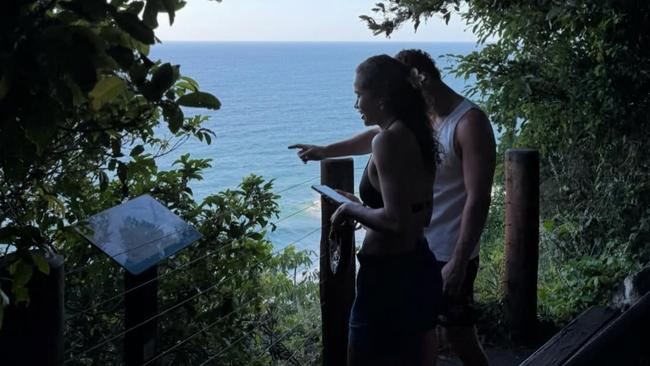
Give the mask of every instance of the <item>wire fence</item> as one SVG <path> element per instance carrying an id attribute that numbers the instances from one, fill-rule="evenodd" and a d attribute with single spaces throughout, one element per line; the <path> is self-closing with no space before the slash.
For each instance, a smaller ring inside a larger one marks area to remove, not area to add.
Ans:
<path id="1" fill-rule="evenodd" d="M 88 258 L 89 263 L 83 265 L 79 267 L 73 268 L 66 271 L 66 276 L 72 276 L 83 272 L 96 265 L 108 262 L 112 259 L 117 257 L 134 251 L 142 248 L 161 238 L 157 238 L 150 241 L 146 241 L 137 246 L 128 249 L 123 251 L 112 254 L 111 257 L 106 257 L 104 253 L 97 251 Z M 290 218 L 300 214 L 308 210 L 313 209 L 319 206 L 319 202 L 315 202 L 309 205 L 285 215 L 271 222 L 271 224 L 276 226 Z M 294 184 L 275 192 L 276 194 L 285 193 L 298 188 L 303 188 L 310 183 L 316 181 L 320 176 L 315 176 L 296 184 Z M 166 234 L 166 236 L 177 235 L 180 231 L 176 231 Z"/>
<path id="2" fill-rule="evenodd" d="M 164 316 L 171 315 L 177 310 L 204 297 L 208 296 L 223 285 L 228 277 L 222 277 L 209 286 L 197 289 L 191 295 L 164 307 L 154 315 L 130 327 L 106 336 L 94 344 L 86 345 L 84 341 L 74 342 L 65 351 L 66 357 L 64 364 L 80 363 L 97 352 L 121 339 L 126 335 Z M 200 254 L 177 267 L 172 268 L 136 286 L 107 297 L 99 299 L 66 317 L 67 322 L 76 320 L 81 316 L 93 316 L 109 304 L 120 301 L 128 294 L 179 273 L 190 271 L 199 264 L 231 249 L 236 241 L 231 241 L 215 249 Z M 167 347 L 161 347 L 157 354 L 142 364 L 143 366 L 153 364 L 181 350 L 191 342 L 208 333 L 246 309 L 248 305 L 265 300 L 253 296 L 239 303 L 237 308 L 199 327 L 188 335 L 172 342 Z M 240 270 L 249 272 L 261 268 L 296 244 L 300 243 L 321 230 L 320 225 L 310 229 L 302 235 L 282 245 L 274 244 L 274 251 Z M 232 339 L 224 340 L 226 344 L 209 355 L 200 365 L 206 365 L 216 360 L 245 339 L 269 324 L 262 322 L 251 322 L 251 328 Z M 254 363 L 266 357 L 285 340 L 293 335 L 297 329 L 306 326 L 299 322 L 278 337 L 271 337 L 271 341 L 256 354 L 248 356 Z M 295 350 L 286 352 L 281 358 L 301 365 L 296 357 L 307 342 L 315 339 L 320 332 L 320 328 L 312 329 Z M 310 209 L 317 208 L 319 201 L 282 216 L 269 225 L 276 226 L 293 218 Z M 78 276 L 89 268 L 101 262 L 102 258 L 93 258 L 87 263 L 68 272 L 68 276 Z M 320 178 L 317 176 L 285 188 L 275 193 L 285 193 L 302 187 Z M 304 281 L 311 281 L 305 277 L 300 283 L 294 283 L 293 288 L 288 290 L 286 296 L 294 297 Z M 140 245 L 138 247 L 149 245 L 155 241 L 151 240 Z M 116 256 L 138 248 L 131 248 Z M 196 320 L 204 314 L 196 314 Z M 307 245 L 296 249 L 305 250 Z M 81 347 L 73 345 L 81 343 Z M 212 309 L 208 308 L 205 313 Z"/>

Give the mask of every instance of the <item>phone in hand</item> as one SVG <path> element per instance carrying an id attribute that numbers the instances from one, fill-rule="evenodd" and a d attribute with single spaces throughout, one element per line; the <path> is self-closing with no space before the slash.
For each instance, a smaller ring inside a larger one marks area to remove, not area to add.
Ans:
<path id="1" fill-rule="evenodd" d="M 312 189 L 313 189 L 330 200 L 336 203 L 342 204 L 343 203 L 352 203 L 353 201 L 339 193 L 330 187 L 326 185 L 312 185 Z"/>

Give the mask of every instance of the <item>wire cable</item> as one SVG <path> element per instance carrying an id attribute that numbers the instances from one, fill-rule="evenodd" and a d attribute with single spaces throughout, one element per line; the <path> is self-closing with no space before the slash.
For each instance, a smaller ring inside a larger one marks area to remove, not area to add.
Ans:
<path id="1" fill-rule="evenodd" d="M 319 178 L 321 176 L 317 176 L 313 177 L 300 183 L 287 187 L 277 192 L 274 193 L 278 194 L 283 193 L 287 191 L 291 190 L 295 188 L 300 187 Z"/>
<path id="2" fill-rule="evenodd" d="M 113 259 L 121 255 L 126 254 L 133 251 L 151 244 L 159 240 L 170 236 L 178 233 L 183 231 L 175 231 L 161 237 L 144 242 L 137 246 L 121 252 L 116 253 L 104 258 L 100 258 L 101 262 L 94 262 L 70 271 L 66 274 L 69 276 L 85 270 L 91 266 L 93 266 L 99 263 L 104 262 L 108 259 Z M 276 225 L 300 213 L 317 206 L 321 203 L 320 202 L 316 202 L 308 206 L 304 207 L 285 216 L 271 223 L 271 225 Z M 94 256 L 98 256 L 102 253 L 98 253 Z"/>
<path id="3" fill-rule="evenodd" d="M 321 203 L 318 201 L 310 205 L 296 211 L 279 219 L 272 223 L 272 225 L 276 225 L 288 219 L 289 218 L 294 216 L 309 209 L 313 208 L 319 205 Z"/>
<path id="4" fill-rule="evenodd" d="M 316 329 L 307 334 L 307 335 L 303 341 L 296 347 L 295 351 L 291 354 L 287 360 L 289 363 L 293 359 L 295 359 L 297 354 L 302 350 L 303 350 L 305 346 L 312 336 L 318 334 L 323 330 L 320 329 Z"/>
<path id="5" fill-rule="evenodd" d="M 71 320 L 75 318 L 80 315 L 88 313 L 89 311 L 100 307 L 101 306 L 120 298 L 127 294 L 143 287 L 151 283 L 190 266 L 198 262 L 218 253 L 224 248 L 232 246 L 235 241 L 231 241 L 231 242 L 224 245 L 213 251 L 207 253 L 182 265 L 160 275 L 139 285 L 124 291 L 105 300 L 99 303 L 93 305 L 87 308 L 69 316 L 66 320 Z"/>
<path id="6" fill-rule="evenodd" d="M 173 310 L 198 297 L 210 292 L 219 286 L 227 277 L 223 277 L 216 283 L 203 290 L 199 290 L 199 292 L 185 299 L 149 318 L 113 336 L 108 338 L 80 353 L 77 356 L 89 353 L 119 338 L 128 333 Z M 249 269 L 261 264 L 267 261 L 288 248 L 291 244 L 296 243 L 306 238 L 321 229 L 319 226 L 298 239 L 291 242 L 278 250 L 274 251 L 268 256 L 250 266 Z M 65 361 L 64 364 L 68 363 L 74 359 L 74 357 Z M 72 349 L 68 349 L 65 353 L 69 353 Z"/>
<path id="7" fill-rule="evenodd" d="M 250 331 L 243 334 L 235 340 L 229 345 L 216 354 L 210 357 L 198 366 L 204 366 L 209 362 L 223 354 L 232 347 L 240 342 L 247 336 L 252 334 L 254 332 Z M 277 340 L 270 346 L 265 349 L 262 354 L 265 352 L 278 342 L 287 336 L 288 336 L 288 333 L 292 332 L 301 324 L 299 323 L 293 327 L 280 338 L 282 339 Z M 257 359 L 255 360 L 259 359 L 259 355 Z"/>
<path id="8" fill-rule="evenodd" d="M 170 353 L 196 336 L 208 330 L 213 327 L 224 319 L 229 317 L 234 314 L 240 311 L 244 307 L 241 305 L 247 305 L 251 303 L 258 298 L 253 298 L 240 305 L 238 309 L 232 311 L 226 315 L 219 318 L 213 322 L 196 332 L 182 340 L 176 342 L 176 343 L 143 364 L 141 366 L 145 366 L 150 364 Z M 267 320 L 266 323 L 267 323 L 271 320 Z"/>
<path id="9" fill-rule="evenodd" d="M 129 253 L 140 248 L 150 245 L 160 240 L 179 233 L 193 230 L 195 229 L 187 229 L 183 230 L 176 230 L 157 238 L 146 241 L 136 246 L 120 252 L 109 255 L 105 259 L 114 259 L 119 256 L 125 254 Z M 83 267 L 70 271 L 69 275 L 71 275 L 84 270 L 89 266 L 94 265 L 98 262 L 94 262 L 96 263 L 91 263 Z M 98 255 L 102 253 L 98 253 L 94 255 Z"/>
<path id="10" fill-rule="evenodd" d="M 295 325 L 286 332 L 284 333 L 274 341 L 261 352 L 259 353 L 253 361 L 257 361 L 261 358 L 271 349 L 280 342 L 285 339 L 297 329 L 301 324 L 302 323 L 298 323 Z"/>

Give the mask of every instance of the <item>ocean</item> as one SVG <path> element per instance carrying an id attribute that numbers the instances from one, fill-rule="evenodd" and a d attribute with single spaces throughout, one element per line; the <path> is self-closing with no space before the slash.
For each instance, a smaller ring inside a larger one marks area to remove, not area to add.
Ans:
<path id="1" fill-rule="evenodd" d="M 444 69 L 451 66 L 448 59 L 438 57 L 447 54 L 466 54 L 476 49 L 474 43 L 402 43 L 388 42 L 354 43 L 277 43 L 166 42 L 152 48 L 150 58 L 181 65 L 181 73 L 198 81 L 202 90 L 215 94 L 223 104 L 219 111 L 187 109 L 185 114 L 200 114 L 210 117 L 205 126 L 217 133 L 210 146 L 192 139 L 172 154 L 163 157 L 158 161 L 159 169 L 168 169 L 181 154 L 190 153 L 193 158 L 212 158 L 212 167 L 204 172 L 204 180 L 192 182 L 191 187 L 197 200 L 228 188 L 235 188 L 246 175 L 253 173 L 274 181 L 274 190 L 281 194 L 279 218 L 272 220 L 277 223 L 277 230 L 268 236 L 278 248 L 294 243 L 298 248 L 318 251 L 320 218 L 319 195 L 309 187 L 320 182 L 318 162 L 302 163 L 288 146 L 297 143 L 325 144 L 349 137 L 366 129 L 354 107 L 355 99 L 352 85 L 356 66 L 370 56 L 380 54 L 393 55 L 403 48 L 418 48 L 430 52 L 443 72 L 443 78 L 454 90 L 461 92 L 472 80 L 457 79 L 445 74 Z M 367 157 L 356 157 L 355 162 L 355 185 L 358 181 Z M 364 233 L 358 231 L 358 243 Z"/>

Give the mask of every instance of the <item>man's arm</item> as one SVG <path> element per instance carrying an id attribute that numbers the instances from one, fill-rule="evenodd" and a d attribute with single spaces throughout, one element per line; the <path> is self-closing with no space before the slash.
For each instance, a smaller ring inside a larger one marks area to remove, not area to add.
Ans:
<path id="1" fill-rule="evenodd" d="M 443 270 L 443 279 L 445 288 L 451 295 L 458 294 L 465 275 L 466 267 L 479 240 L 485 224 L 491 200 L 491 194 L 496 158 L 496 146 L 492 128 L 485 114 L 479 110 L 472 109 L 459 121 L 455 133 L 455 146 L 461 159 L 467 198 L 463 209 L 459 237 L 456 243 L 452 257 Z"/>
<path id="2" fill-rule="evenodd" d="M 289 146 L 290 149 L 299 148 L 298 154 L 299 158 L 305 163 L 310 160 L 321 160 L 327 158 L 331 158 L 343 156 L 358 155 L 362 155 L 370 153 L 372 149 L 372 140 L 379 132 L 379 128 L 375 128 L 367 130 L 348 139 L 324 146 L 301 144 L 297 144 Z"/>

